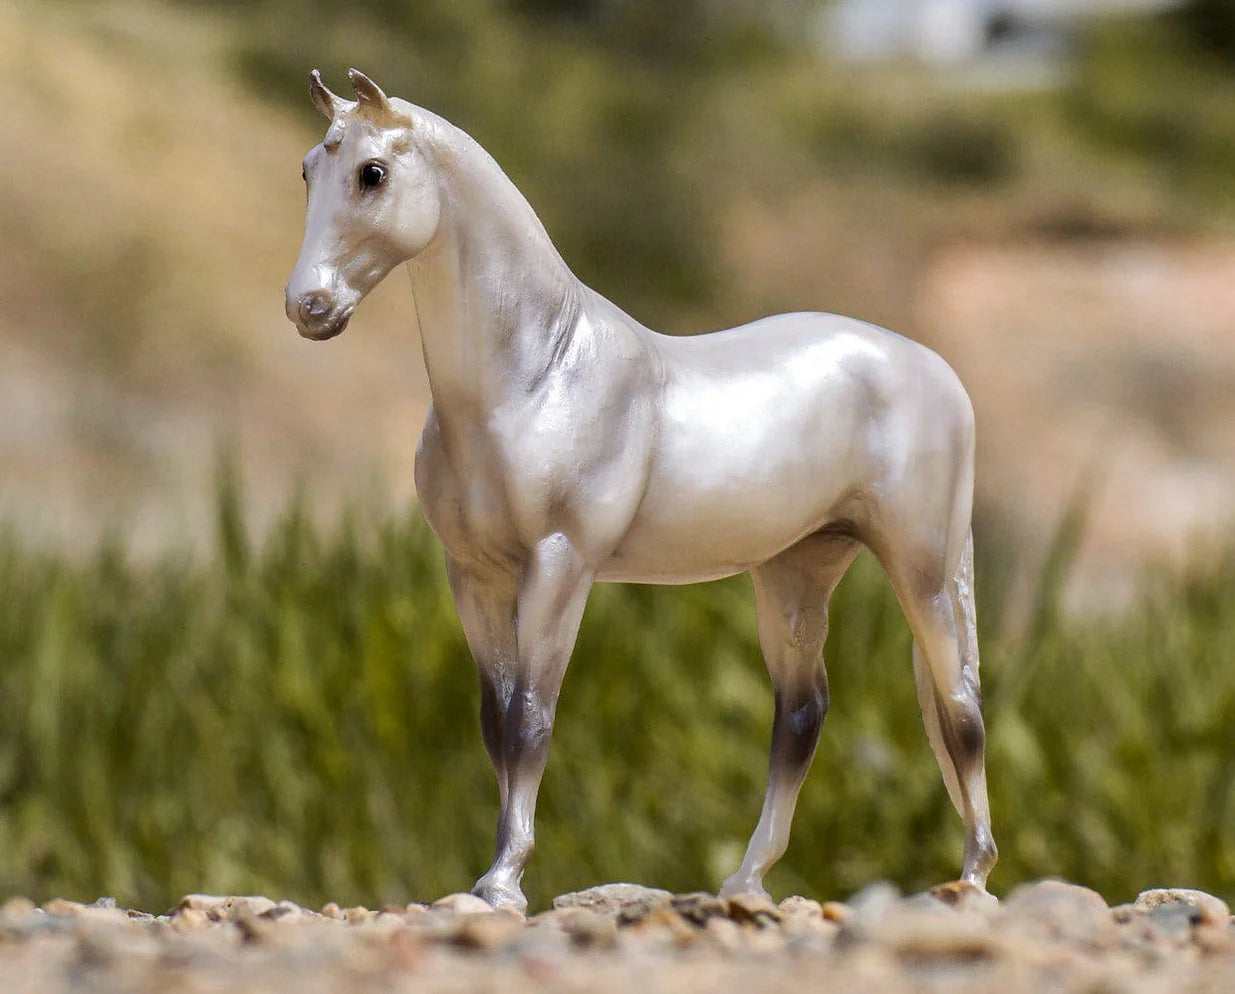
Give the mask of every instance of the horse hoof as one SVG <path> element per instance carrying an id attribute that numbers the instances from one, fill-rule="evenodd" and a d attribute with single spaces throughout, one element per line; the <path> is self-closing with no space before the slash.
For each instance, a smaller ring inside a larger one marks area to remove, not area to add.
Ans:
<path id="1" fill-rule="evenodd" d="M 770 904 L 775 904 L 770 895 L 763 887 L 760 880 L 752 878 L 739 879 L 729 878 L 722 885 L 717 896 L 723 899 L 730 899 L 738 897 L 750 897 L 766 901 Z"/>
<path id="2" fill-rule="evenodd" d="M 521 915 L 525 915 L 528 905 L 526 897 L 518 887 L 505 884 L 487 882 L 481 879 L 470 892 L 483 900 L 495 909 L 505 909 L 514 911 Z"/>
<path id="3" fill-rule="evenodd" d="M 958 880 L 942 884 L 930 889 L 929 894 L 946 905 L 959 908 L 966 907 L 978 909 L 998 907 L 998 899 L 983 887 L 971 881 L 965 880 Z"/>

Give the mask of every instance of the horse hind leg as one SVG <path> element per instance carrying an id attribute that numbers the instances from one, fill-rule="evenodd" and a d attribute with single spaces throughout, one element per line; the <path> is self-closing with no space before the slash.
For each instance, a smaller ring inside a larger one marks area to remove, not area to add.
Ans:
<path id="1" fill-rule="evenodd" d="M 828 704 L 828 687 L 822 652 L 828 626 L 828 602 L 834 588 L 856 555 L 859 543 L 846 536 L 819 534 L 808 538 L 751 571 L 755 590 L 758 631 L 761 647 L 773 685 L 775 705 L 768 783 L 761 814 L 739 869 L 722 884 L 721 897 L 749 894 L 768 897 L 761 880 L 786 850 L 798 794 L 815 751 Z"/>
<path id="2" fill-rule="evenodd" d="M 979 662 L 973 587 L 972 534 L 967 536 L 956 566 L 939 585 L 922 580 L 938 573 L 935 569 L 905 569 L 906 564 L 884 562 L 914 634 L 914 672 L 925 728 L 953 805 L 964 820 L 966 830 L 961 879 L 982 889 L 998 857 L 992 833 L 985 772 L 985 733 L 980 704 Z"/>

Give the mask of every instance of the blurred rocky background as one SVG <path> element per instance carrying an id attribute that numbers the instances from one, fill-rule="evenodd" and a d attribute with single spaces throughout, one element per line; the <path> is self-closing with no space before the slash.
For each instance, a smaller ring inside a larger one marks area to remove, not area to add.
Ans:
<path id="1" fill-rule="evenodd" d="M 409 498 L 412 455 L 427 397 L 408 285 L 397 272 L 365 305 L 347 336 L 324 347 L 299 340 L 282 315 L 281 288 L 298 250 L 303 201 L 297 162 L 323 130 L 304 94 L 307 68 L 318 65 L 337 88 L 354 62 L 392 91 L 445 114 L 488 147 L 527 195 L 577 272 L 650 326 L 678 334 L 708 330 L 784 309 L 833 309 L 881 323 L 935 346 L 963 375 L 979 411 L 981 515 L 1024 539 L 1027 564 L 1080 490 L 1090 513 L 1081 564 L 1090 596 L 1122 596 L 1139 564 L 1201 555 L 1235 509 L 1235 72 L 1235 15 L 1228 3 L 1040 0 L 786 0 L 766 4 L 689 0 L 669 19 L 652 0 L 365 0 L 345 6 L 302 0 L 59 3 L 19 0 L 0 11 L 0 247 L 0 349 L 0 511 L 26 533 L 75 546 L 117 527 L 142 548 L 197 542 L 208 533 L 218 452 L 238 457 L 255 515 L 266 516 L 299 483 L 326 509 L 363 490 L 395 504 Z"/>

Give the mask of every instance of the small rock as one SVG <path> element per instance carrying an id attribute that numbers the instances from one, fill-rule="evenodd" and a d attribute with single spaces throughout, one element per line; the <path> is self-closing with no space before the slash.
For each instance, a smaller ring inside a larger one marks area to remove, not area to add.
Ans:
<path id="1" fill-rule="evenodd" d="M 828 945 L 835 939 L 841 928 L 836 922 L 817 916 L 803 914 L 785 916 L 782 920 L 780 929 L 789 938 L 810 938 Z"/>
<path id="2" fill-rule="evenodd" d="M 871 944 L 886 949 L 902 960 L 918 961 L 990 959 L 998 953 L 999 943 L 986 919 L 978 913 L 964 911 L 954 912 L 937 901 L 930 903 L 922 901 L 915 903 L 905 902 L 897 905 L 881 916 L 857 914 L 841 928 L 837 940 L 841 948 L 849 948 L 858 944 Z"/>
<path id="3" fill-rule="evenodd" d="M 773 926 L 781 920 L 782 916 L 778 907 L 762 896 L 752 895 L 738 895 L 728 899 L 727 915 L 736 922 L 753 924 L 761 928 Z"/>
<path id="4" fill-rule="evenodd" d="M 989 915 L 998 910 L 999 904 L 998 899 L 985 890 L 967 881 L 953 881 L 932 888 L 928 894 L 943 904 L 953 908 L 970 910 Z"/>
<path id="5" fill-rule="evenodd" d="M 880 881 L 869 885 L 860 891 L 847 902 L 854 915 L 866 918 L 874 918 L 885 914 L 899 902 L 900 892 L 896 886 L 886 881 Z"/>
<path id="6" fill-rule="evenodd" d="M 178 932 L 185 932 L 196 931 L 206 927 L 211 922 L 205 912 L 196 908 L 189 907 L 178 910 L 172 918 L 171 927 Z"/>
<path id="7" fill-rule="evenodd" d="M 1000 919 L 1002 927 L 1010 931 L 1024 930 L 1046 939 L 1070 941 L 1094 947 L 1108 947 L 1118 943 L 1118 930 L 1104 898 L 1093 890 L 1061 881 L 1050 879 L 1016 887 L 1003 903 L 1003 914 Z"/>
<path id="8" fill-rule="evenodd" d="M 240 917 L 251 918 L 274 907 L 276 903 L 268 898 L 257 896 L 250 897 L 230 896 L 210 905 L 206 910 L 207 917 L 220 922 L 233 921 Z"/>
<path id="9" fill-rule="evenodd" d="M 761 955 L 775 955 L 783 952 L 787 944 L 787 938 L 779 929 L 771 928 L 766 928 L 753 932 L 748 931 L 744 938 L 745 949 L 749 952 Z"/>
<path id="10" fill-rule="evenodd" d="M 460 916 L 454 938 L 456 943 L 467 948 L 480 949 L 493 949 L 506 946 L 514 942 L 524 931 L 524 925 L 520 919 L 510 914 L 495 914 L 490 907 L 489 913 L 482 912 L 464 914 Z"/>
<path id="11" fill-rule="evenodd" d="M 1192 937 L 1193 927 L 1203 923 L 1202 911 L 1193 905 L 1181 902 L 1157 904 L 1149 913 L 1149 920 L 1158 934 L 1172 941 L 1180 944 L 1189 942 Z"/>
<path id="12" fill-rule="evenodd" d="M 258 918 L 247 901 L 233 906 L 229 911 L 227 921 L 238 930 L 244 942 L 250 944 L 261 943 L 269 937 L 274 927 L 271 921 Z"/>
<path id="13" fill-rule="evenodd" d="M 88 905 L 82 908 L 76 916 L 81 923 L 89 923 L 106 926 L 123 925 L 129 925 L 130 920 L 126 912 L 113 906 Z"/>
<path id="14" fill-rule="evenodd" d="M 731 951 L 741 947 L 743 940 L 742 930 L 737 923 L 727 918 L 716 917 L 708 920 L 704 928 L 704 933 L 707 939 L 721 949 Z"/>
<path id="15" fill-rule="evenodd" d="M 825 920 L 838 924 L 843 924 L 853 916 L 854 912 L 851 907 L 841 902 L 830 901 L 825 903 L 821 906 L 821 914 Z"/>
<path id="16" fill-rule="evenodd" d="M 288 901 L 281 901 L 275 906 L 260 913 L 258 917 L 268 921 L 289 924 L 299 921 L 306 916 L 304 910 L 292 902 Z"/>
<path id="17" fill-rule="evenodd" d="M 82 903 L 59 898 L 54 898 L 43 905 L 43 909 L 47 914 L 67 916 L 76 915 L 85 907 Z"/>
<path id="18" fill-rule="evenodd" d="M 402 913 L 371 910 L 364 921 L 357 923 L 357 928 L 364 933 L 366 941 L 371 942 L 376 939 L 387 939 L 398 931 L 407 929 L 408 925 Z"/>
<path id="19" fill-rule="evenodd" d="M 1131 903 L 1126 903 L 1110 907 L 1110 912 L 1112 920 L 1120 924 L 1125 924 L 1132 921 L 1142 911 Z"/>
<path id="20" fill-rule="evenodd" d="M 495 909 L 480 897 L 470 893 L 462 892 L 448 895 L 434 902 L 431 906 L 432 911 L 450 911 L 460 914 L 480 914 L 493 913 Z"/>
<path id="21" fill-rule="evenodd" d="M 615 946 L 617 937 L 617 926 L 615 917 L 586 908 L 572 909 L 561 922 L 561 927 L 575 945 L 584 948 L 606 949 Z"/>
<path id="22" fill-rule="evenodd" d="M 779 903 L 779 909 L 783 917 L 798 916 L 821 917 L 823 913 L 822 905 L 818 901 L 797 895 L 786 898 Z"/>
<path id="23" fill-rule="evenodd" d="M 9 922 L 19 921 L 36 915 L 39 911 L 35 903 L 27 898 L 18 896 L 9 899 L 0 906 L 0 921 Z"/>
<path id="24" fill-rule="evenodd" d="M 376 917 L 376 913 L 368 909 L 361 906 L 354 906 L 346 909 L 342 912 L 343 918 L 348 924 L 353 925 L 363 924 Z"/>
<path id="25" fill-rule="evenodd" d="M 1213 925 L 1226 925 L 1230 923 L 1231 915 L 1228 905 L 1219 898 L 1199 890 L 1176 888 L 1147 890 L 1139 894 L 1134 903 L 1135 909 L 1147 913 L 1165 905 L 1180 904 L 1195 908 L 1199 915 L 1198 924 Z"/>
<path id="26" fill-rule="evenodd" d="M 581 908 L 601 914 L 623 916 L 626 921 L 634 921 L 655 909 L 669 904 L 673 896 L 669 891 L 627 883 L 611 883 L 557 896 L 553 901 L 553 909 Z"/>
<path id="27" fill-rule="evenodd" d="M 698 931 L 697 927 L 685 919 L 671 906 L 659 907 L 628 925 L 624 932 L 637 934 L 642 938 L 650 942 L 665 941 L 678 945 L 686 945 L 693 941 Z M 622 916 L 618 917 L 619 924 L 622 924 Z"/>
<path id="28" fill-rule="evenodd" d="M 1105 900 L 1099 893 L 1088 888 L 1059 880 L 1050 878 L 1017 887 L 1008 897 L 1005 902 L 1006 909 L 1010 911 L 1020 910 L 1032 906 L 1056 906 L 1071 905 L 1105 913 L 1110 910 Z"/>
<path id="29" fill-rule="evenodd" d="M 192 909 L 207 912 L 229 899 L 225 896 L 198 894 L 185 895 L 177 907 L 177 910 Z"/>
<path id="30" fill-rule="evenodd" d="M 706 892 L 693 892 L 672 897 L 672 908 L 684 919 L 702 928 L 711 917 L 729 917 L 729 901 Z"/>

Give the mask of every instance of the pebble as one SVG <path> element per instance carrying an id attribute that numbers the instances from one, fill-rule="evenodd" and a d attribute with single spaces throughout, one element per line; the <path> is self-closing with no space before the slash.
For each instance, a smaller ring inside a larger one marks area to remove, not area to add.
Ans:
<path id="1" fill-rule="evenodd" d="M 359 925 L 364 923 L 375 917 L 375 913 L 363 907 L 357 906 L 346 908 L 342 913 L 343 919 L 350 925 Z"/>
<path id="2" fill-rule="evenodd" d="M 854 915 L 872 918 L 880 916 L 886 913 L 897 904 L 901 897 L 899 889 L 894 885 L 886 881 L 879 881 L 869 885 L 851 897 L 847 904 L 848 908 Z"/>
<path id="3" fill-rule="evenodd" d="M 730 913 L 730 902 L 708 892 L 694 892 L 676 896 L 671 899 L 671 906 L 682 918 L 698 926 L 704 926 L 711 917 L 728 917 Z"/>
<path id="4" fill-rule="evenodd" d="M 433 911 L 450 911 L 460 914 L 480 914 L 493 913 L 495 909 L 481 898 L 470 893 L 462 892 L 448 895 L 436 901 L 430 906 Z"/>
<path id="5" fill-rule="evenodd" d="M 927 896 L 953 908 L 972 911 L 991 916 L 999 909 L 999 900 L 985 890 L 965 881 L 953 881 L 936 887 L 927 892 Z"/>
<path id="6" fill-rule="evenodd" d="M 1197 915 L 1196 924 L 1229 926 L 1231 922 L 1231 914 L 1229 906 L 1219 898 L 1201 891 L 1189 889 L 1151 889 L 1140 893 L 1133 904 L 1134 909 L 1144 912 L 1151 912 L 1163 906 L 1180 905 L 1194 909 Z"/>
<path id="7" fill-rule="evenodd" d="M 885 994 L 927 991 L 951 994 L 1122 991 L 1156 994 L 1185 990 L 1235 992 L 1235 931 L 1223 900 L 1195 890 L 1163 889 L 1143 892 L 1135 902 L 1110 908 L 1100 894 L 1059 880 L 1018 887 L 1000 904 L 976 889 L 957 884 L 904 898 L 890 884 L 873 884 L 842 904 L 792 896 L 776 905 L 756 896 L 724 900 L 703 891 L 677 895 L 629 884 L 609 885 L 565 895 L 531 919 L 489 906 L 471 894 L 452 894 L 433 905 L 383 905 L 380 910 L 326 904 L 319 915 L 294 903 L 258 897 L 189 895 L 164 917 L 128 911 L 105 899 L 86 904 L 52 899 L 41 909 L 21 897 L 0 904 L 0 990 L 5 994 L 69 994 L 96 989 L 161 994 L 169 990 L 297 991 L 486 990 L 515 994 L 557 990 L 601 994 L 661 988 L 680 994 L 729 989 L 753 989 L 772 994 L 877 990 Z"/>
<path id="8" fill-rule="evenodd" d="M 674 895 L 668 891 L 627 883 L 613 883 L 594 887 L 558 896 L 552 902 L 553 909 L 561 910 L 575 908 L 585 909 L 599 913 L 621 916 L 626 922 L 635 921 L 656 909 L 670 904 Z"/>
<path id="9" fill-rule="evenodd" d="M 18 897 L 9 898 L 0 907 L 0 922 L 15 922 L 30 918 L 41 912 L 33 902 L 25 897 Z"/>
<path id="10" fill-rule="evenodd" d="M 76 915 L 85 905 L 78 902 L 57 898 L 49 901 L 43 905 L 43 909 L 46 913 L 55 915 L 68 916 Z"/>
<path id="11" fill-rule="evenodd" d="M 727 913 L 734 921 L 753 924 L 761 928 L 767 928 L 775 925 L 783 918 L 779 908 L 764 897 L 755 895 L 740 895 L 727 899 Z"/>
<path id="12" fill-rule="evenodd" d="M 617 943 L 617 926 L 616 915 L 604 914 L 586 907 L 580 907 L 567 910 L 561 924 L 562 931 L 568 935 L 576 946 L 588 948 L 612 948 Z"/>
<path id="13" fill-rule="evenodd" d="M 1058 880 L 1049 879 L 1015 888 L 1003 902 L 1003 921 L 1014 920 L 1017 928 L 1047 940 L 1068 940 L 1095 947 L 1110 947 L 1118 943 L 1118 927 L 1105 900 L 1101 895 L 1091 889 Z"/>
<path id="14" fill-rule="evenodd" d="M 193 907 L 181 909 L 173 918 L 171 927 L 179 932 L 195 931 L 205 927 L 210 923 L 205 912 Z"/>
<path id="15" fill-rule="evenodd" d="M 827 920 L 838 924 L 842 924 L 854 915 L 853 909 L 849 906 L 840 902 L 830 901 L 825 903 L 821 907 L 821 914 Z"/>
<path id="16" fill-rule="evenodd" d="M 823 907 L 818 901 L 798 895 L 793 895 L 782 900 L 778 906 L 783 918 L 789 918 L 798 916 L 817 917 L 823 917 Z"/>
<path id="17" fill-rule="evenodd" d="M 269 921 L 290 924 L 297 922 L 305 916 L 305 911 L 297 905 L 289 901 L 282 901 L 272 907 L 260 913 L 258 916 Z"/>

